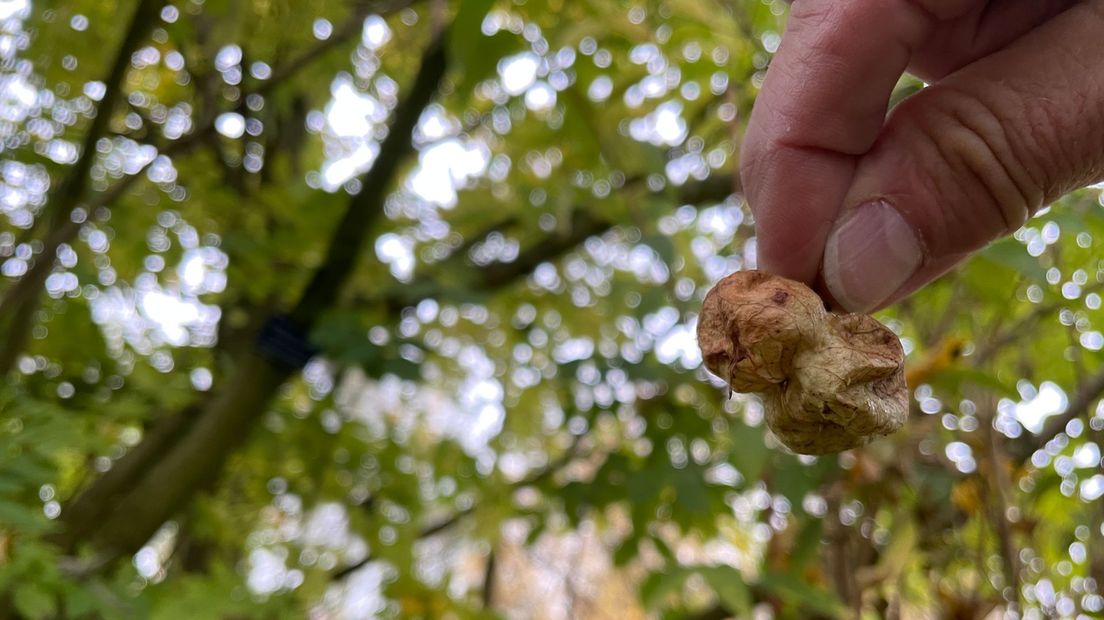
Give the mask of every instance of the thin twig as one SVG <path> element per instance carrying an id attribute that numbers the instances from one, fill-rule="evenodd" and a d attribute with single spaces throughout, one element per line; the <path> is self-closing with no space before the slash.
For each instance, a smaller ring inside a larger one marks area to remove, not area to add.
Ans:
<path id="1" fill-rule="evenodd" d="M 464 275 L 458 278 L 446 269 L 451 257 L 417 273 L 414 282 L 392 287 L 380 288 L 378 294 L 357 299 L 358 306 L 382 304 L 391 311 L 397 311 L 416 304 L 431 295 L 447 296 L 455 291 L 486 293 L 498 291 L 530 275 L 540 264 L 558 259 L 591 237 L 599 236 L 614 228 L 616 223 L 596 215 L 588 207 L 578 206 L 571 212 L 572 224 L 561 232 L 553 233 L 530 246 L 521 250 L 515 259 L 507 263 L 494 263 L 484 266 L 469 265 Z M 716 175 L 705 181 L 689 183 L 679 189 L 676 198 L 681 204 L 695 204 L 724 200 L 730 193 L 735 177 L 731 175 Z M 509 219 L 493 225 L 476 234 L 461 247 L 468 249 L 486 239 L 490 234 L 501 231 L 503 226 L 512 224 L 513 220 Z M 623 190 L 643 188 L 644 178 L 627 179 Z M 451 255 L 460 259 L 463 253 L 458 250 Z"/>
<path id="2" fill-rule="evenodd" d="M 1019 576 L 1018 547 L 1013 539 L 1009 513 L 1011 505 L 1012 487 L 1005 465 L 1006 460 L 1002 446 L 1004 436 L 993 427 L 993 403 L 989 402 L 985 409 L 986 413 L 981 423 L 981 427 L 987 448 L 989 465 L 992 469 L 991 474 L 992 488 L 990 494 L 991 519 L 999 542 L 1000 555 L 1005 575 L 1006 584 L 1018 601 L 1020 589 Z M 983 476 L 978 479 L 986 486 L 990 486 Z"/>
<path id="3" fill-rule="evenodd" d="M 1001 333 L 987 341 L 977 352 L 973 357 L 975 365 L 979 366 L 984 364 L 1010 344 L 1022 338 L 1036 322 L 1070 305 L 1070 301 L 1063 300 L 1044 305 L 1039 305 L 1029 313 L 1005 329 Z M 1087 294 L 1104 290 L 1104 283 L 1094 283 L 1083 288 L 1083 292 Z"/>
<path id="4" fill-rule="evenodd" d="M 539 484 L 563 469 L 579 456 L 579 448 L 582 442 L 582 436 L 578 434 L 562 456 L 537 472 L 511 485 L 510 490 L 523 488 Z M 479 508 L 479 504 L 473 504 L 419 530 L 416 536 L 416 540 L 422 540 L 443 532 L 453 527 L 472 514 Z M 335 572 L 331 577 L 332 582 L 342 580 L 374 560 L 373 555 L 370 554 L 356 562 Z"/>
<path id="5" fill-rule="evenodd" d="M 496 579 L 496 553 L 493 547 L 488 553 L 486 564 L 484 570 L 484 575 L 482 593 L 482 603 L 483 609 L 488 610 L 493 609 L 494 597 L 494 591 Z"/>
<path id="6" fill-rule="evenodd" d="M 363 32 L 364 19 L 372 14 L 386 15 L 410 6 L 416 0 L 379 0 L 364 4 L 356 9 L 352 17 L 340 28 L 332 33 L 330 37 L 298 56 L 286 62 L 272 72 L 271 78 L 258 85 L 254 92 L 260 95 L 267 95 L 279 84 L 286 81 L 332 50 L 339 47 L 351 38 Z"/>

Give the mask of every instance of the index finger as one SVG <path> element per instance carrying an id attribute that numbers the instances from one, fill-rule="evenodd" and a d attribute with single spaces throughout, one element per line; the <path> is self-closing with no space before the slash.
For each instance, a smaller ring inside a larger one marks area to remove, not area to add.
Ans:
<path id="1" fill-rule="evenodd" d="M 914 50 L 926 40 L 937 21 L 963 15 L 983 0 L 798 0 L 793 5 L 786 32 L 752 112 L 742 151 L 742 183 L 756 220 L 760 268 L 812 284 L 818 272 L 826 240 L 848 190 L 857 157 L 870 149 L 884 124 L 889 97 L 896 82 L 905 71 Z"/>

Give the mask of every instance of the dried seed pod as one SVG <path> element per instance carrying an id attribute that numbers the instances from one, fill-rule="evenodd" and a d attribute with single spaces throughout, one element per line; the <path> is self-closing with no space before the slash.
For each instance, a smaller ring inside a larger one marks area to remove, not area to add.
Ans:
<path id="1" fill-rule="evenodd" d="M 768 426 L 789 449 L 802 454 L 827 454 L 861 446 L 874 437 L 892 433 L 902 426 L 908 413 L 907 391 L 903 372 L 904 352 L 896 335 L 870 316 L 857 314 L 836 315 L 826 312 L 820 298 L 802 283 L 757 271 L 742 271 L 722 279 L 705 297 L 698 323 L 698 339 L 706 368 L 726 381 L 736 392 L 758 392 L 763 396 Z"/>

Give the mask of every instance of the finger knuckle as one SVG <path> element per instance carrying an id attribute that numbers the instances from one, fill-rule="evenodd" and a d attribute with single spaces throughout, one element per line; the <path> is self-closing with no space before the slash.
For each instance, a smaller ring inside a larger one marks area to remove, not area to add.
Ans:
<path id="1" fill-rule="evenodd" d="M 1043 204 L 1046 182 L 1044 159 L 1037 154 L 1051 151 L 1045 132 L 1027 119 L 1016 97 L 982 96 L 947 85 L 938 85 L 926 93 L 927 105 L 912 105 L 910 119 L 932 153 L 928 160 L 935 164 L 926 172 L 938 196 L 961 196 L 970 208 L 957 211 L 954 215 L 959 218 L 983 217 L 990 221 L 998 218 L 1006 233 L 1016 229 Z M 985 225 L 987 222 L 962 222 L 971 225 Z"/>

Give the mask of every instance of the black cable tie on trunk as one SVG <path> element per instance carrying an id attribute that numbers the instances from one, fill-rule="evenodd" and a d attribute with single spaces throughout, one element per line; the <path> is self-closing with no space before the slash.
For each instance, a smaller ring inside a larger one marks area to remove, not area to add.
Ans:
<path id="1" fill-rule="evenodd" d="M 263 356 L 277 365 L 287 370 L 295 371 L 303 368 L 311 358 L 319 352 L 308 340 L 302 327 L 287 314 L 277 314 L 269 318 L 261 329 L 257 339 L 257 351 Z"/>

